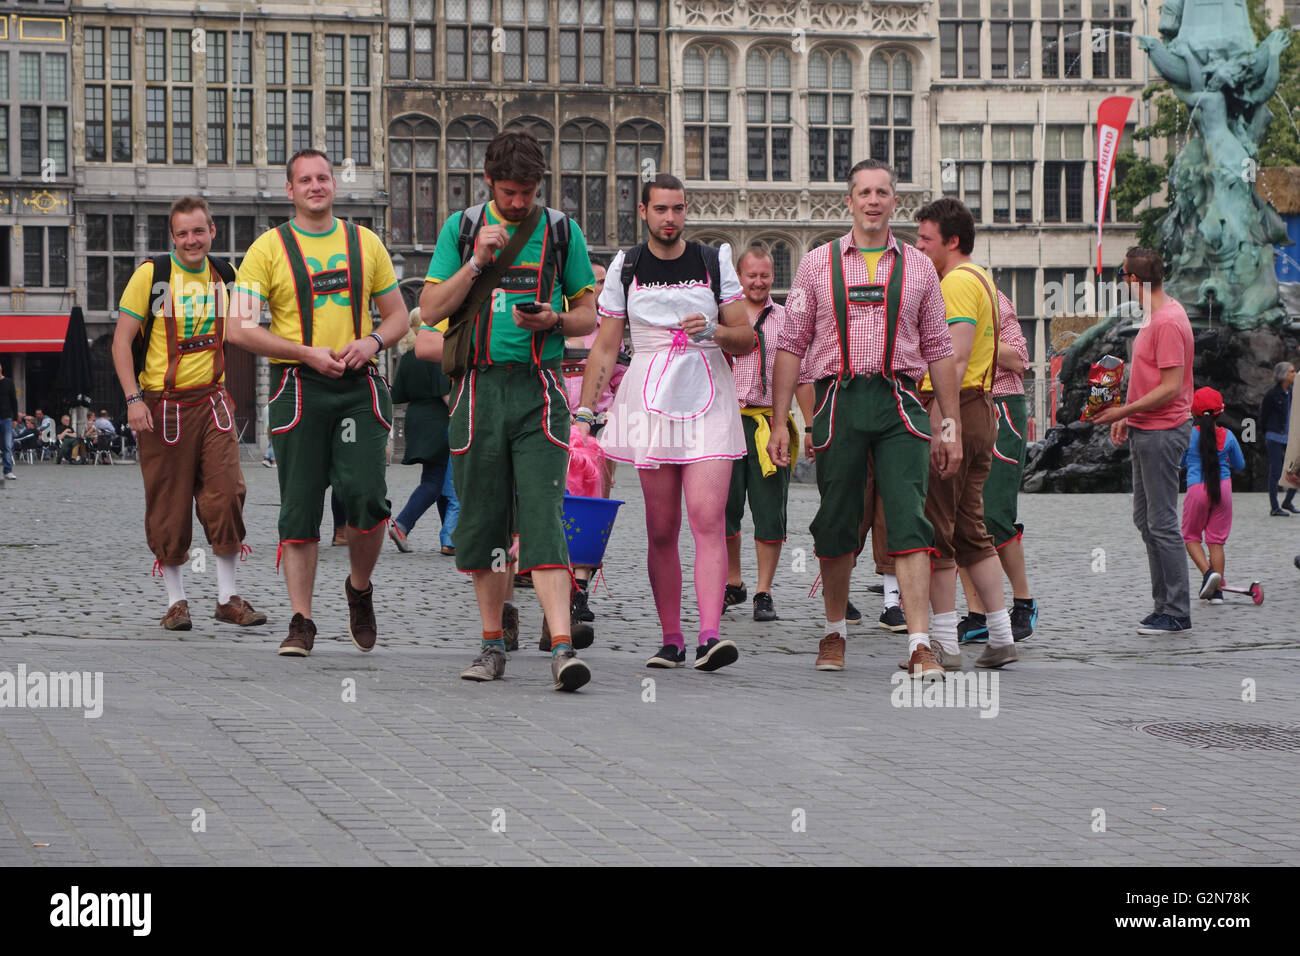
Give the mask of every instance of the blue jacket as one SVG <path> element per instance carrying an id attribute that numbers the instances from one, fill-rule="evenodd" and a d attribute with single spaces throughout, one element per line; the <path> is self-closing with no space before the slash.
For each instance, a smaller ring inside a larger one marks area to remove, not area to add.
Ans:
<path id="1" fill-rule="evenodd" d="M 1240 471 L 1245 469 L 1244 455 L 1233 433 L 1220 426 L 1216 430 L 1222 437 L 1221 446 L 1218 451 L 1219 474 L 1220 480 L 1230 477 L 1231 471 Z M 1180 464 L 1187 469 L 1187 486 L 1202 483 L 1204 479 L 1202 473 L 1202 463 L 1199 447 L 1199 427 L 1194 427 L 1188 448 L 1183 453 Z"/>

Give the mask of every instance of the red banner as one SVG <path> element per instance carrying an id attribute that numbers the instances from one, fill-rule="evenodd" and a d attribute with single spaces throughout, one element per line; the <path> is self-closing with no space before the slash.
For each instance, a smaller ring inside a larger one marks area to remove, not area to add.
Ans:
<path id="1" fill-rule="evenodd" d="M 1096 269 L 1099 276 L 1102 270 L 1102 231 L 1115 158 L 1128 114 L 1134 100 L 1130 97 L 1114 96 L 1104 99 L 1098 109 L 1096 138 L 1097 142 L 1097 246 Z"/>

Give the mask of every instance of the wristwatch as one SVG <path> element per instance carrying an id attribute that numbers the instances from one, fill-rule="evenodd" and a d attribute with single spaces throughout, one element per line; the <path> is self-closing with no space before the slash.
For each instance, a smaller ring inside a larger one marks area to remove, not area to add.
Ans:
<path id="1" fill-rule="evenodd" d="M 811 434 L 813 430 L 814 429 L 810 426 L 806 426 L 804 430 L 806 434 Z"/>
<path id="2" fill-rule="evenodd" d="M 546 331 L 550 332 L 563 331 L 564 313 L 556 313 L 556 322 Z"/>

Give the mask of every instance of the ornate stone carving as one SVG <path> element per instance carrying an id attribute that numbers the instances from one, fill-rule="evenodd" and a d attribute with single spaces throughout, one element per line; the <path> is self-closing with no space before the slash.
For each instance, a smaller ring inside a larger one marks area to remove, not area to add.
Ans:
<path id="1" fill-rule="evenodd" d="M 678 0 L 678 4 L 683 20 L 687 25 L 708 26 L 731 25 L 737 10 L 743 8 L 744 0 L 738 3 L 733 0 Z"/>
<path id="2" fill-rule="evenodd" d="M 9 210 L 11 201 L 9 191 L 0 191 L 0 213 L 7 213 Z"/>
<path id="3" fill-rule="evenodd" d="M 872 5 L 869 11 L 869 31 L 876 34 L 905 34 L 921 32 L 922 25 L 921 21 L 922 11 L 920 7 L 892 5 Z"/>
<path id="4" fill-rule="evenodd" d="M 792 191 L 769 191 L 751 190 L 748 195 L 748 218 L 789 221 L 798 218 L 799 202 L 799 193 Z"/>
<path id="5" fill-rule="evenodd" d="M 810 192 L 809 199 L 809 211 L 808 218 L 813 222 L 846 221 L 851 218 L 846 202 L 847 191 L 843 190 L 827 191 Z"/>
<path id="6" fill-rule="evenodd" d="M 898 192 L 898 204 L 893 219 L 897 221 L 913 221 L 917 210 L 930 201 L 931 194 L 929 190 L 905 191 Z"/>
<path id="7" fill-rule="evenodd" d="M 797 22 L 798 6 L 785 0 L 751 0 L 748 4 L 749 26 L 753 28 L 771 28 L 786 27 L 793 28 Z"/>
<path id="8" fill-rule="evenodd" d="M 809 24 L 816 29 L 843 31 L 855 31 L 863 29 L 866 23 L 867 4 L 859 2 L 821 2 L 809 4 Z"/>
<path id="9" fill-rule="evenodd" d="M 689 193 L 691 218 L 699 220 L 729 220 L 735 217 L 736 193 L 725 191 L 693 190 Z"/>

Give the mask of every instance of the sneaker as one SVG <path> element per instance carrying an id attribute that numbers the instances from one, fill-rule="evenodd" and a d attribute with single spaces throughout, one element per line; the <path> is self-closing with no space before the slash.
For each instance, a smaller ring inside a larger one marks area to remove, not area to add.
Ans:
<path id="1" fill-rule="evenodd" d="M 878 626 L 889 631 L 897 633 L 908 631 L 905 616 L 900 606 L 895 605 L 887 608 L 882 613 L 878 621 Z"/>
<path id="2" fill-rule="evenodd" d="M 1293 502 L 1289 501 L 1285 501 L 1281 506 L 1282 509 L 1290 513 L 1295 514 L 1300 513 L 1300 509 L 1295 506 Z"/>
<path id="3" fill-rule="evenodd" d="M 944 668 L 937 660 L 931 647 L 924 645 L 920 645 L 911 654 L 903 666 L 910 676 L 920 679 L 924 682 L 930 683 L 944 679 Z"/>
<path id="4" fill-rule="evenodd" d="M 1026 599 L 1015 598 L 1010 612 L 1010 616 L 1014 642 L 1018 642 L 1028 639 L 1035 630 L 1039 614 L 1039 610 L 1036 600 L 1032 598 Z"/>
<path id="5" fill-rule="evenodd" d="M 654 656 L 647 661 L 645 666 L 651 668 L 676 668 L 684 666 L 686 658 L 684 647 L 666 643 Z"/>
<path id="6" fill-rule="evenodd" d="M 1290 513 L 1279 507 L 1271 510 L 1270 512 L 1270 516 L 1275 516 L 1290 517 Z M 5 477 L 13 477 L 12 475 L 8 475 Z"/>
<path id="7" fill-rule="evenodd" d="M 442 545 L 440 549 L 441 556 L 455 556 L 455 550 L 454 546 L 448 545 Z"/>
<path id="8" fill-rule="evenodd" d="M 1158 635 L 1162 634 L 1175 633 L 1185 630 L 1189 630 L 1191 626 L 1190 617 L 1178 618 L 1165 614 L 1158 614 L 1147 624 L 1137 629 L 1139 634 Z"/>
<path id="9" fill-rule="evenodd" d="M 937 662 L 942 666 L 945 671 L 962 671 L 962 657 L 959 649 L 955 654 L 950 654 L 943 650 L 942 646 L 936 641 L 932 641 L 931 646 L 931 650 Z"/>
<path id="10" fill-rule="evenodd" d="M 1209 603 L 1215 605 L 1224 604 L 1224 596 L 1222 590 L 1216 590 L 1214 594 L 1209 599 Z"/>
<path id="11" fill-rule="evenodd" d="M 501 624 L 506 651 L 517 651 L 519 646 L 518 633 L 519 616 L 517 607 L 508 602 L 503 605 Z"/>
<path id="12" fill-rule="evenodd" d="M 961 619 L 957 628 L 959 644 L 986 643 L 989 639 L 986 614 L 970 612 Z"/>
<path id="13" fill-rule="evenodd" d="M 733 641 L 712 638 L 705 644 L 697 646 L 694 669 L 705 671 L 713 671 L 733 663 L 739 659 L 739 652 Z"/>
<path id="14" fill-rule="evenodd" d="M 275 464 L 268 459 L 265 458 L 261 460 L 262 466 L 268 468 L 275 468 Z"/>
<path id="15" fill-rule="evenodd" d="M 1009 645 L 995 646 L 989 645 L 976 661 L 974 666 L 982 668 L 998 668 L 1018 660 L 1018 652 L 1014 643 Z"/>
<path id="16" fill-rule="evenodd" d="M 264 624 L 267 619 L 264 613 L 255 611 L 249 604 L 237 595 L 232 595 L 226 604 L 217 604 L 214 616 L 216 620 L 246 627 Z"/>
<path id="17" fill-rule="evenodd" d="M 167 630 L 188 631 L 192 629 L 192 624 L 188 610 L 188 600 L 180 600 L 171 605 L 161 622 L 162 627 Z"/>
<path id="18" fill-rule="evenodd" d="M 499 679 L 504 673 L 506 661 L 505 653 L 494 647 L 484 647 L 469 667 L 460 673 L 461 679 L 483 682 Z"/>
<path id="19" fill-rule="evenodd" d="M 729 607 L 743 603 L 747 598 L 747 589 L 744 584 L 736 585 L 726 584 L 725 590 L 723 610 L 725 611 Z"/>
<path id="20" fill-rule="evenodd" d="M 844 670 L 846 641 L 838 632 L 822 638 L 819 644 L 819 652 L 814 668 L 821 671 L 840 671 Z"/>
<path id="21" fill-rule="evenodd" d="M 772 598 L 769 592 L 756 592 L 753 599 L 753 620 L 758 621 L 774 621 L 779 619 L 774 609 Z"/>
<path id="22" fill-rule="evenodd" d="M 571 621 L 570 634 L 571 645 L 574 649 L 581 650 L 590 647 L 594 641 L 594 630 L 589 624 Z M 539 642 L 539 650 L 543 652 L 550 652 L 552 648 L 551 634 L 547 620 L 543 614 L 543 625 L 541 638 Z"/>
<path id="23" fill-rule="evenodd" d="M 350 575 L 345 578 L 345 589 L 349 610 L 349 633 L 354 644 L 360 651 L 367 652 L 374 647 L 377 635 L 377 625 L 372 603 L 373 591 L 373 583 L 363 591 L 356 591 L 350 583 Z"/>
<path id="24" fill-rule="evenodd" d="M 5 474 L 4 477 L 7 480 L 17 480 L 18 476 L 11 472 Z"/>
<path id="25" fill-rule="evenodd" d="M 586 664 L 578 658 L 575 652 L 571 649 L 557 653 L 552 657 L 551 668 L 555 690 L 571 692 L 575 691 L 590 681 L 591 677 L 590 670 Z"/>
<path id="26" fill-rule="evenodd" d="M 883 584 L 872 584 L 867 586 L 867 591 L 871 593 L 882 595 L 884 594 L 884 588 Z"/>
<path id="27" fill-rule="evenodd" d="M 390 538 L 394 543 L 399 551 L 403 553 L 408 553 L 412 550 L 407 540 L 407 536 L 395 521 L 389 522 L 388 534 Z"/>
<path id="28" fill-rule="evenodd" d="M 1218 590 L 1223 581 L 1222 575 L 1216 571 L 1211 569 L 1206 571 L 1203 577 L 1203 581 L 1198 596 L 1202 599 L 1209 600 Z"/>
<path id="29" fill-rule="evenodd" d="M 845 619 L 846 623 L 856 624 L 862 622 L 863 617 L 860 611 L 853 605 L 851 601 L 847 601 L 846 606 Z"/>
<path id="30" fill-rule="evenodd" d="M 595 615 L 589 608 L 587 591 L 580 587 L 575 589 L 571 602 L 571 619 L 575 622 L 591 622 L 595 620 Z"/>
<path id="31" fill-rule="evenodd" d="M 316 634 L 316 627 L 312 619 L 306 619 L 301 613 L 295 613 L 290 621 L 288 637 L 281 643 L 278 652 L 280 656 L 295 656 L 304 657 L 309 656 L 314 645 L 314 638 Z"/>
<path id="32" fill-rule="evenodd" d="M 1140 623 L 1142 625 L 1149 625 L 1159 617 L 1162 616 L 1154 611 L 1153 613 L 1146 616 Z"/>

